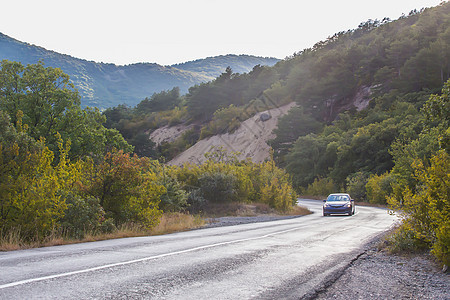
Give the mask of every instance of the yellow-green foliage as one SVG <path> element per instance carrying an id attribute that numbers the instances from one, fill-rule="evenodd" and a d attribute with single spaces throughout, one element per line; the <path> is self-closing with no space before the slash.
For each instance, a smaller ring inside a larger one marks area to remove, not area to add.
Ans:
<path id="1" fill-rule="evenodd" d="M 223 134 L 228 132 L 232 132 L 238 128 L 241 124 L 241 120 L 245 120 L 243 107 L 237 107 L 232 104 L 225 108 L 218 109 L 214 114 L 212 120 L 201 130 L 200 139 L 203 139 L 209 136 L 217 134 Z"/>
<path id="2" fill-rule="evenodd" d="M 316 178 L 313 183 L 309 184 L 307 188 L 304 193 L 307 195 L 312 196 L 327 196 L 327 195 L 336 191 L 336 188 L 334 183 L 332 179 L 326 178 Z"/>
<path id="3" fill-rule="evenodd" d="M 288 211 L 292 207 L 295 202 L 296 198 L 296 194 L 292 187 L 287 183 L 280 183 L 279 178 L 273 177 L 270 182 L 266 184 L 262 187 L 261 194 L 261 202 L 268 204 L 272 207 L 280 211 Z"/>
<path id="4" fill-rule="evenodd" d="M 228 155 L 225 150 L 219 148 L 207 155 L 208 160 L 204 163 L 200 165 L 186 164 L 181 167 L 171 167 L 169 172 L 173 172 L 179 182 L 183 184 L 188 191 L 199 191 L 202 196 L 203 182 L 201 179 L 206 174 L 217 178 L 217 174 L 221 174 L 226 175 L 226 178 L 233 178 L 234 185 L 232 191 L 234 200 L 241 202 L 258 202 L 265 203 L 278 210 L 282 211 L 286 211 L 290 209 L 296 201 L 297 196 L 291 185 L 289 176 L 284 170 L 277 167 L 272 159 L 262 163 L 254 163 L 250 160 L 238 161 L 235 155 Z M 223 201 L 220 199 L 213 199 L 216 201 Z"/>
<path id="5" fill-rule="evenodd" d="M 425 166 L 421 159 L 416 159 L 413 164 L 414 172 L 414 176 L 418 183 L 415 192 L 408 188 L 406 188 L 400 197 L 392 196 L 388 198 L 388 203 L 398 210 L 402 212 L 405 228 L 414 232 L 414 237 L 431 245 L 434 255 L 447 265 L 450 263 L 450 167 L 450 158 L 448 154 L 445 150 L 441 150 L 432 156 L 430 166 Z"/>
<path id="6" fill-rule="evenodd" d="M 171 126 L 182 122 L 186 117 L 187 111 L 186 112 L 186 107 L 178 108 L 180 107 L 174 107 L 176 108 L 170 110 L 153 113 L 150 118 L 153 122 L 154 125 L 155 123 L 155 127 L 161 127 L 165 125 L 171 125 Z"/>
<path id="7" fill-rule="evenodd" d="M 157 183 L 157 176 L 152 169 L 151 161 L 147 158 L 140 158 L 121 151 L 114 151 L 107 154 L 101 164 L 96 168 L 93 180 L 89 188 L 89 193 L 94 196 L 100 198 L 100 205 L 113 217 L 117 224 L 128 222 L 133 222 L 140 223 L 149 229 L 156 224 L 159 217 L 162 212 L 158 209 L 159 197 L 165 192 L 165 188 L 161 185 Z"/>
<path id="8" fill-rule="evenodd" d="M 17 157 L 26 157 L 22 160 L 10 161 L 10 168 L 9 176 L 2 177 L 1 184 L 2 188 L 1 199 L 2 218 L 0 226 L 3 230 L 8 231 L 14 229 L 19 229 L 21 234 L 29 238 L 40 238 L 44 237 L 56 227 L 59 219 L 64 216 L 64 212 L 67 208 L 65 201 L 61 197 L 60 192 L 69 189 L 74 182 L 78 180 L 77 176 L 78 174 L 72 171 L 73 167 L 67 163 L 67 155 L 70 146 L 63 147 L 62 140 L 58 134 L 58 143 L 60 150 L 60 155 L 58 164 L 53 167 L 54 155 L 45 145 L 43 141 L 39 142 L 41 146 L 39 150 L 33 153 L 26 153 L 26 150 L 19 147 L 15 142 L 13 148 L 2 150 L 0 146 L 0 162 L 5 163 L 5 158 L 11 154 Z"/>
<path id="9" fill-rule="evenodd" d="M 76 161 L 69 161 L 70 141 L 64 142 L 60 134 L 56 135 L 57 156 L 47 147 L 44 140 L 37 142 L 27 135 L 19 117 L 16 129 L 5 115 L 0 113 L 0 129 L 4 132 L 0 136 L 0 234 L 5 237 L 11 232 L 19 232 L 24 240 L 35 240 L 42 241 L 56 231 L 79 237 L 103 232 L 111 232 L 114 228 L 129 224 L 143 228 L 150 229 L 157 225 L 162 214 L 160 202 L 163 196 L 166 210 L 181 211 L 186 209 L 190 193 L 191 205 L 199 209 L 207 202 L 224 202 L 228 201 L 251 202 L 263 202 L 280 211 L 288 211 L 295 202 L 296 196 L 285 171 L 276 167 L 273 160 L 258 164 L 249 161 L 239 161 L 236 154 L 229 154 L 220 148 L 208 154 L 206 162 L 200 165 L 187 164 L 182 167 L 162 165 L 158 162 L 119 150 L 110 151 L 102 158 L 97 157 L 80 159 Z M 81 212 L 83 219 L 76 218 Z M 90 231 L 83 234 L 83 228 Z"/>
<path id="10" fill-rule="evenodd" d="M 380 204 L 385 204 L 387 196 L 392 192 L 391 182 L 393 183 L 392 175 L 387 172 L 381 175 L 374 174 L 370 175 L 369 179 L 365 187 L 366 189 L 367 200 L 371 203 Z"/>
<path id="11" fill-rule="evenodd" d="M 105 229 L 113 220 L 117 225 L 128 222 L 132 222 L 146 228 L 150 228 L 156 225 L 162 212 L 158 209 L 159 198 L 166 190 L 158 182 L 157 174 L 153 171 L 150 159 L 129 155 L 120 150 L 109 153 L 97 164 L 88 158 L 71 162 L 68 158 L 70 142 L 64 143 L 60 135 L 55 135 L 59 154 L 55 159 L 55 154 L 46 146 L 44 140 L 36 142 L 25 133 L 20 118 L 16 130 L 2 114 L 0 114 L 0 185 L 0 234 L 6 236 L 10 232 L 17 232 L 25 240 L 44 240 L 52 231 L 65 231 L 70 235 L 77 224 L 66 223 L 69 219 L 63 219 L 69 207 L 65 202 L 68 196 L 81 203 L 86 199 L 97 200 L 102 208 L 94 207 L 98 212 L 92 215 L 96 220 L 85 220 L 89 224 L 97 224 L 89 230 Z M 104 217 L 103 208 L 108 219 L 97 219 Z M 93 228 L 97 225 L 104 228 Z M 83 235 L 76 231 L 76 235 Z"/>

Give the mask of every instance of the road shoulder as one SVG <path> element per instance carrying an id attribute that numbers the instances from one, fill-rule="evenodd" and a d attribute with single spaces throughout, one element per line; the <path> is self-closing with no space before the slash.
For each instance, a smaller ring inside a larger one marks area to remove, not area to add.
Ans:
<path id="1" fill-rule="evenodd" d="M 330 282 L 328 286 L 315 294 L 311 299 L 423 299 L 450 299 L 450 274 L 442 272 L 438 265 L 434 262 L 429 254 L 401 255 L 393 255 L 389 254 L 385 251 L 379 251 L 377 245 L 381 239 L 379 238 L 370 243 L 366 251 L 355 260 L 336 278 Z"/>

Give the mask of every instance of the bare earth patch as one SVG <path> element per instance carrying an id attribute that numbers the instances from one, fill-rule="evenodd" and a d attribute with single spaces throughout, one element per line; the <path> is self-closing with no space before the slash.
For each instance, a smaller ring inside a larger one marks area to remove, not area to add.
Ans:
<path id="1" fill-rule="evenodd" d="M 270 148 L 267 142 L 275 137 L 272 132 L 277 126 L 278 122 L 278 118 L 287 113 L 291 108 L 295 106 L 295 102 L 259 113 L 241 123 L 240 127 L 234 132 L 213 136 L 199 141 L 194 145 L 170 161 L 169 164 L 176 165 L 181 165 L 186 162 L 200 164 L 206 160 L 204 154 L 211 151 L 211 147 L 221 147 L 229 152 L 239 152 L 238 159 L 243 160 L 249 157 L 254 163 L 262 162 L 268 158 Z M 263 113 L 271 116 L 267 121 L 262 121 L 260 117 Z"/>

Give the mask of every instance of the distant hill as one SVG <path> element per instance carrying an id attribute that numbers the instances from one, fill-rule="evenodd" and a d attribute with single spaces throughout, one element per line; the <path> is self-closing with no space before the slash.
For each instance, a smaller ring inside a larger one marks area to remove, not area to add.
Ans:
<path id="1" fill-rule="evenodd" d="M 112 64 L 98 63 L 72 57 L 19 41 L 0 33 L 0 60 L 5 59 L 20 62 L 25 65 L 43 60 L 46 66 L 58 67 L 68 74 L 80 93 L 82 106 L 95 106 L 102 109 L 123 104 L 133 106 L 152 94 L 178 86 L 182 92 L 187 92 L 188 88 L 196 84 L 209 81 L 215 78 L 225 71 L 226 67 L 230 66 L 234 72 L 240 73 L 249 72 L 256 64 L 272 66 L 279 60 L 275 58 L 267 58 L 245 55 L 225 55 L 197 60 L 171 66 L 164 66 L 153 63 L 142 63 L 120 66 Z"/>
<path id="2" fill-rule="evenodd" d="M 227 66 L 231 66 L 234 73 L 240 73 L 240 74 L 249 72 L 255 65 L 262 65 L 273 66 L 280 60 L 276 58 L 264 57 L 259 57 L 248 55 L 236 55 L 231 54 L 227 55 L 222 55 L 213 57 L 209 57 L 204 59 L 200 59 L 179 64 L 172 65 L 172 67 L 183 70 L 203 74 L 206 76 L 218 77 L 222 73 L 223 73 Z"/>

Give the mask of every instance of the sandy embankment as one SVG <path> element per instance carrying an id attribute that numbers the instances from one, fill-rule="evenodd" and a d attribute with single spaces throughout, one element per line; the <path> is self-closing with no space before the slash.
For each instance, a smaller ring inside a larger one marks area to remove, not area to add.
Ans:
<path id="1" fill-rule="evenodd" d="M 214 136 L 201 140 L 169 162 L 169 164 L 176 165 L 180 165 L 186 162 L 201 163 L 206 160 L 204 155 L 211 150 L 212 147 L 221 147 L 229 152 L 239 152 L 238 159 L 244 159 L 249 158 L 254 162 L 261 162 L 268 158 L 270 148 L 267 141 L 274 138 L 272 132 L 277 126 L 279 117 L 287 113 L 291 108 L 295 106 L 294 102 L 287 105 L 261 112 L 243 122 L 239 128 L 234 132 Z M 265 121 L 261 121 L 260 116 L 265 113 L 272 117 Z"/>

